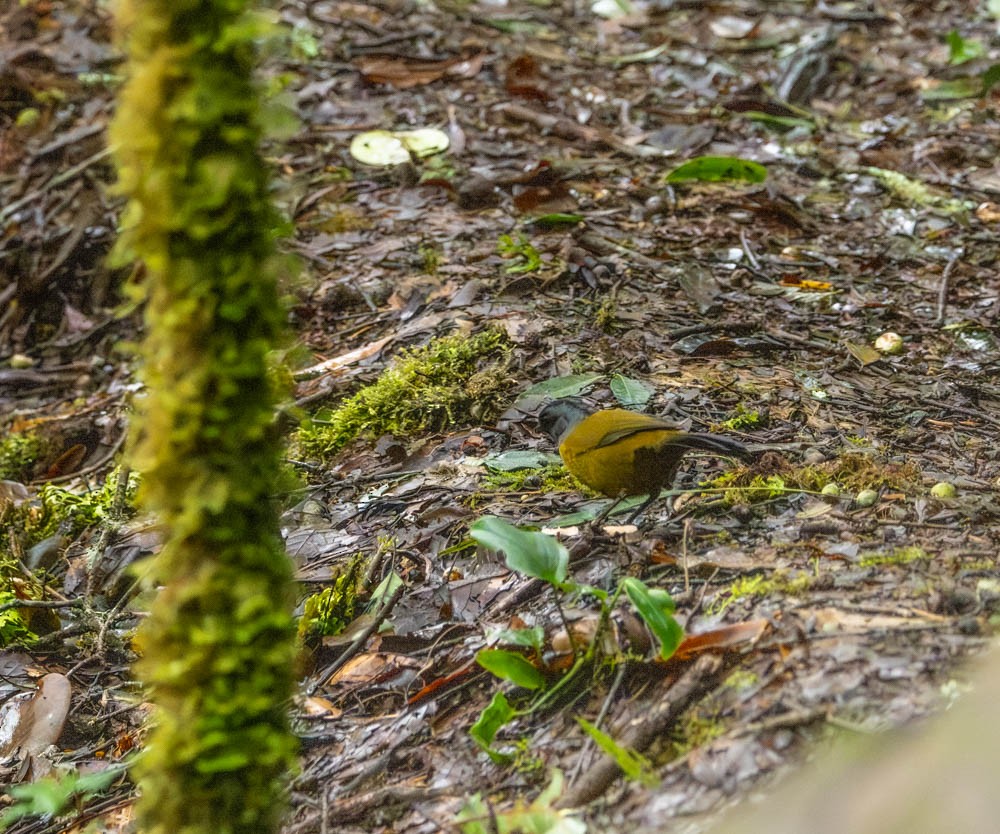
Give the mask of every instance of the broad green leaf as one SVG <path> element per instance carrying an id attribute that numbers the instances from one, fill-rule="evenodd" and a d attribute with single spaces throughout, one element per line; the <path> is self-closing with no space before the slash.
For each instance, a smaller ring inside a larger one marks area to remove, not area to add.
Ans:
<path id="1" fill-rule="evenodd" d="M 946 39 L 949 49 L 949 63 L 953 65 L 961 64 L 980 57 L 985 54 L 985 46 L 981 41 L 963 38 L 957 30 L 953 29 L 947 34 Z"/>
<path id="2" fill-rule="evenodd" d="M 457 822 L 463 834 L 551 834 L 586 834 L 587 828 L 584 822 L 566 811 L 552 807 L 564 794 L 564 780 L 560 771 L 554 770 L 551 782 L 527 808 L 522 801 L 508 810 L 487 806 L 479 794 L 475 794 L 467 801 L 457 816 Z"/>
<path id="3" fill-rule="evenodd" d="M 49 778 L 34 783 L 11 786 L 8 790 L 11 796 L 17 800 L 10 817 L 27 815 L 54 816 L 60 813 L 69 801 L 75 790 L 75 779 L 60 781 Z M 5 813 L 3 819 L 6 823 L 9 818 Z"/>
<path id="4" fill-rule="evenodd" d="M 16 801 L 0 815 L 0 831 L 4 830 L 17 820 L 25 816 L 52 817 L 64 812 L 74 796 L 87 800 L 101 793 L 123 774 L 126 766 L 114 765 L 104 770 L 82 775 L 72 772 L 59 777 L 48 777 L 29 784 L 16 785 L 9 788 L 9 794 Z"/>
<path id="5" fill-rule="evenodd" d="M 540 653 L 542 649 L 544 638 L 544 631 L 540 625 L 531 628 L 511 629 L 502 629 L 488 634 L 491 642 L 495 641 L 502 644 L 520 646 L 531 648 Z"/>
<path id="6" fill-rule="evenodd" d="M 503 552 L 508 567 L 523 574 L 555 584 L 560 584 L 566 579 L 568 567 L 568 551 L 558 540 L 551 536 L 536 532 L 524 531 L 498 518 L 486 516 L 470 526 L 470 535 L 482 546 Z"/>
<path id="7" fill-rule="evenodd" d="M 374 130 L 356 135 L 352 140 L 349 149 L 351 156 L 363 164 L 373 166 L 387 166 L 405 163 L 410 161 L 410 155 L 399 139 L 392 132 L 385 130 Z"/>
<path id="8" fill-rule="evenodd" d="M 403 580 L 393 571 L 386 576 L 373 591 L 366 610 L 370 612 L 374 612 L 382 605 L 385 600 L 389 599 L 396 590 L 399 585 L 403 584 Z"/>
<path id="9" fill-rule="evenodd" d="M 460 828 L 462 834 L 494 834 L 495 826 L 487 827 L 486 822 L 492 822 L 491 817 L 495 812 L 485 804 L 480 794 L 477 793 L 468 798 L 457 816 L 456 821 Z"/>
<path id="10" fill-rule="evenodd" d="M 447 134 L 437 128 L 423 128 L 414 130 L 393 132 L 384 130 L 373 130 L 356 135 L 352 140 L 349 150 L 352 157 L 363 164 L 371 166 L 390 166 L 410 162 L 411 154 L 420 158 L 440 153 L 448 149 L 449 141 Z"/>
<path id="11" fill-rule="evenodd" d="M 615 374 L 610 381 L 610 388 L 616 399 L 622 406 L 628 408 L 645 405 L 652 397 L 655 392 L 655 388 L 646 382 L 626 377 L 620 374 Z"/>
<path id="12" fill-rule="evenodd" d="M 549 519 L 545 523 L 546 528 L 557 529 L 583 524 L 597 518 L 601 511 L 607 509 L 607 501 L 602 499 L 582 505 L 577 511 Z M 647 496 L 640 495 L 627 497 L 617 501 L 610 513 L 611 518 L 627 514 L 645 502 Z"/>
<path id="13" fill-rule="evenodd" d="M 441 153 L 449 148 L 450 141 L 448 135 L 442 130 L 435 128 L 421 128 L 407 131 L 399 131 L 394 134 L 404 147 L 417 157 L 422 158 Z"/>
<path id="14" fill-rule="evenodd" d="M 665 182 L 672 183 L 692 180 L 705 182 L 738 181 L 753 183 L 765 182 L 767 175 L 767 169 L 758 163 L 735 157 L 703 156 L 691 160 L 677 167 L 665 177 Z"/>
<path id="15" fill-rule="evenodd" d="M 511 235 L 503 234 L 498 237 L 497 250 L 502 258 L 513 261 L 511 265 L 506 267 L 504 271 L 509 274 L 522 274 L 537 270 L 542 265 L 541 256 L 538 251 L 524 235 L 519 234 L 516 241 Z"/>
<path id="16" fill-rule="evenodd" d="M 658 780 L 650 762 L 638 753 L 620 745 L 610 736 L 582 717 L 577 717 L 577 721 L 583 729 L 607 755 L 611 757 L 620 768 L 628 779 L 650 786 L 655 785 Z"/>
<path id="17" fill-rule="evenodd" d="M 675 652 L 683 636 L 683 629 L 671 615 L 675 608 L 675 604 L 668 594 L 658 589 L 651 590 L 643 583 L 637 579 L 630 577 L 623 580 L 623 586 L 627 595 L 639 614 L 660 642 L 660 657 L 665 660 Z"/>
<path id="18" fill-rule="evenodd" d="M 973 77 L 963 77 L 955 79 L 942 81 L 935 86 L 921 91 L 920 96 L 923 101 L 950 101 L 977 97 L 982 94 L 983 84 L 981 80 Z"/>
<path id="19" fill-rule="evenodd" d="M 483 459 L 483 464 L 487 469 L 492 471 L 507 472 L 525 469 L 539 469 L 552 463 L 558 463 L 560 459 L 558 455 L 532 450 L 510 450 L 502 453 L 489 455 Z"/>
<path id="20" fill-rule="evenodd" d="M 470 729 L 470 735 L 490 757 L 496 764 L 504 764 L 510 761 L 512 757 L 492 749 L 492 744 L 498 731 L 517 714 L 511 706 L 502 692 L 497 692 L 490 703 L 482 712 L 479 718 Z"/>
<path id="21" fill-rule="evenodd" d="M 592 373 L 564 376 L 542 381 L 528 388 L 522 396 L 530 394 L 545 394 L 554 398 L 559 398 L 578 395 L 602 378 L 601 374 Z"/>
<path id="22" fill-rule="evenodd" d="M 521 655 L 515 652 L 495 649 L 483 649 L 478 652 L 476 656 L 477 663 L 497 677 L 511 682 L 518 686 L 533 690 L 545 688 L 545 677 L 528 661 Z"/>
<path id="23" fill-rule="evenodd" d="M 89 798 L 104 791 L 120 777 L 126 770 L 126 766 L 115 765 L 101 771 L 80 775 L 76 782 L 75 793 Z"/>

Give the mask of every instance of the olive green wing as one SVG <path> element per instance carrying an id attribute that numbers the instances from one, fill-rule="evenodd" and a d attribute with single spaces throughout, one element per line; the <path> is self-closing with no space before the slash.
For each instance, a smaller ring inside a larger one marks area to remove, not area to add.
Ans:
<path id="1" fill-rule="evenodd" d="M 597 413 L 605 415 L 614 414 L 613 420 L 607 422 L 614 422 L 614 427 L 602 434 L 595 447 L 605 447 L 642 433 L 657 431 L 678 431 L 677 427 L 661 419 L 648 415 L 623 409 L 614 409 Z"/>

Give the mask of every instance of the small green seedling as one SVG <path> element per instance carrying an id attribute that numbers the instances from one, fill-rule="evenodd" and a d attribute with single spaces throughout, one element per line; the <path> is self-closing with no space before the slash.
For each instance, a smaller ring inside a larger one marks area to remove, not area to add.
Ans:
<path id="1" fill-rule="evenodd" d="M 538 532 L 520 529 L 496 517 L 483 517 L 470 527 L 471 538 L 484 547 L 502 552 L 509 569 L 546 582 L 555 594 L 557 607 L 562 616 L 560 594 L 589 595 L 600 603 L 600 624 L 597 635 L 604 629 L 619 598 L 624 593 L 660 644 L 659 657 L 664 661 L 674 654 L 683 636 L 683 629 L 673 616 L 676 604 L 666 591 L 649 587 L 633 576 L 623 579 L 613 594 L 568 579 L 568 550 L 555 537 Z M 531 704 L 523 710 L 516 709 L 502 692 L 498 692 L 470 730 L 472 737 L 496 763 L 510 762 L 510 755 L 493 747 L 497 732 L 513 719 L 530 713 L 553 701 L 557 695 L 589 665 L 598 652 L 599 638 L 595 635 L 588 645 L 574 648 L 576 659 L 571 669 L 551 687 L 542 671 L 522 652 L 491 648 L 480 651 L 476 658 L 479 664 L 498 677 L 526 690 L 538 693 Z M 526 636 L 513 635 L 502 642 L 528 648 L 537 660 L 540 656 L 540 635 L 533 630 Z M 572 632 L 563 616 L 567 634 Z"/>

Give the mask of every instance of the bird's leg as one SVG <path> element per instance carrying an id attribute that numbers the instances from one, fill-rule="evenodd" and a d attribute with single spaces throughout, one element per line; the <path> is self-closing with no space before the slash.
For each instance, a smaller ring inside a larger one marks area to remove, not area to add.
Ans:
<path id="1" fill-rule="evenodd" d="M 640 515 L 655 501 L 659 498 L 662 490 L 658 489 L 650 493 L 647 498 L 628 518 L 628 523 L 633 524 Z"/>
<path id="2" fill-rule="evenodd" d="M 608 518 L 611 513 L 623 500 L 626 496 L 622 493 L 620 494 L 605 507 L 593 520 L 591 524 L 596 527 L 601 525 Z"/>

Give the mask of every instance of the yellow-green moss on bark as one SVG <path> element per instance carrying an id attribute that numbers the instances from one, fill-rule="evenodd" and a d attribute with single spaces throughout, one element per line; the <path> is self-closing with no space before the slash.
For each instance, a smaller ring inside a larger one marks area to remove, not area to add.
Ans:
<path id="1" fill-rule="evenodd" d="M 156 727 L 137 766 L 142 792 L 140 815 L 144 834 L 266 833 L 278 827 L 284 778 L 293 764 L 295 745 L 287 725 L 285 702 L 291 691 L 294 628 L 291 613 L 291 570 L 279 537 L 276 511 L 268 497 L 279 474 L 280 446 L 273 419 L 275 396 L 267 379 L 267 356 L 281 337 L 284 315 L 277 293 L 274 230 L 280 225 L 268 198 L 268 174 L 260 156 L 259 95 L 252 79 L 260 25 L 241 0 L 120 0 L 119 19 L 128 46 L 128 77 L 110 135 L 117 148 L 120 188 L 130 199 L 122 220 L 124 245 L 145 263 L 148 272 L 144 377 L 147 387 L 133 461 L 145 476 L 141 500 L 162 518 L 168 534 L 154 574 L 164 586 L 138 639 L 144 657 L 138 668 L 156 706 Z"/>

